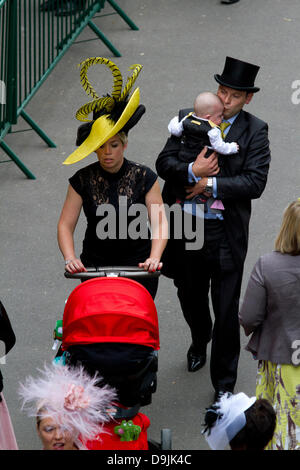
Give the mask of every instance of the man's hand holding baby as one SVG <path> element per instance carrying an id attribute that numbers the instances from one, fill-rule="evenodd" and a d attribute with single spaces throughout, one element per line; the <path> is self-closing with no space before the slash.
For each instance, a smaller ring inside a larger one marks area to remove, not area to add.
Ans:
<path id="1" fill-rule="evenodd" d="M 218 158 L 216 153 L 214 151 L 208 158 L 204 158 L 207 151 L 207 147 L 204 147 L 204 148 L 198 155 L 195 161 L 192 166 L 192 170 L 195 176 L 203 178 L 204 177 L 213 176 L 217 174 L 220 170 L 219 166 L 218 165 Z"/>

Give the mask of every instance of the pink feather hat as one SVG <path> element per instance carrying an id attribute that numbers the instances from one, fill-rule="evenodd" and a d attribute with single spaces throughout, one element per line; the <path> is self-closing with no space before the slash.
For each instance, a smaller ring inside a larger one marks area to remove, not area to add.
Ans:
<path id="1" fill-rule="evenodd" d="M 22 399 L 22 409 L 27 410 L 29 416 L 34 416 L 41 419 L 51 417 L 55 423 L 60 426 L 63 432 L 68 432 L 74 437 L 74 441 L 81 444 L 92 439 L 101 432 L 104 422 L 111 420 L 107 411 L 116 397 L 115 391 L 107 385 L 101 385 L 101 378 L 97 374 L 93 377 L 89 376 L 82 367 L 72 368 L 58 363 L 54 363 L 49 366 L 44 364 L 44 370 L 39 370 L 40 376 L 36 378 L 31 377 L 27 377 L 24 384 L 20 384 L 19 394 Z"/>

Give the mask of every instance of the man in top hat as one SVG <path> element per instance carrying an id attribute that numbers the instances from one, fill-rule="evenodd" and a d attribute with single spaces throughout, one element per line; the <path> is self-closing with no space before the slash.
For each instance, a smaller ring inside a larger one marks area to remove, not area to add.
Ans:
<path id="1" fill-rule="evenodd" d="M 174 280 L 184 317 L 190 327 L 192 342 L 187 354 L 189 372 L 193 372 L 203 367 L 206 361 L 207 344 L 212 340 L 210 368 L 212 382 L 215 392 L 215 400 L 220 398 L 224 392 L 233 392 L 236 381 L 240 348 L 240 334 L 238 318 L 239 301 L 244 262 L 247 252 L 249 223 L 251 212 L 251 200 L 260 197 L 266 185 L 270 159 L 270 154 L 267 124 L 243 109 L 260 89 L 253 84 L 260 67 L 234 58 L 227 57 L 222 75 L 213 76 L 218 83 L 217 93 L 224 105 L 224 121 L 221 125 L 225 136 L 225 141 L 235 141 L 239 146 L 239 153 L 230 158 L 215 154 L 205 159 L 205 149 L 197 157 L 194 163 L 179 162 L 177 155 L 180 147 L 180 138 L 170 136 L 156 163 L 157 173 L 165 182 L 162 194 L 165 203 L 171 206 L 176 202 L 175 187 L 180 182 L 190 198 L 202 193 L 209 197 L 204 214 L 204 243 L 202 248 L 197 250 L 188 249 L 185 240 L 172 239 L 172 232 L 163 258 L 164 266 L 162 273 Z M 210 313 L 209 302 L 209 289 L 210 291 L 215 320 L 213 325 Z M 210 210 L 214 200 L 223 201 L 219 209 Z M 189 113 L 190 109 L 179 111 L 179 116 Z"/>

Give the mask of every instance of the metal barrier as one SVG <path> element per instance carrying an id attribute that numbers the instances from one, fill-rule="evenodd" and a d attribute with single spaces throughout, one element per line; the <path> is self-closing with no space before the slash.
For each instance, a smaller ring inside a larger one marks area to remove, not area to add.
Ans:
<path id="1" fill-rule="evenodd" d="M 29 179 L 35 179 L 34 175 L 23 163 L 3 139 L 12 130 L 12 125 L 16 123 L 20 115 L 50 147 L 56 147 L 55 144 L 24 110 L 28 103 L 62 57 L 86 26 L 90 27 L 115 56 L 122 56 L 119 52 L 95 24 L 92 20 L 96 13 L 104 8 L 105 0 L 0 0 L 0 33 L 1 37 L 0 60 L 0 146 Z M 106 0 L 133 30 L 139 29 L 125 13 L 114 0 Z"/>

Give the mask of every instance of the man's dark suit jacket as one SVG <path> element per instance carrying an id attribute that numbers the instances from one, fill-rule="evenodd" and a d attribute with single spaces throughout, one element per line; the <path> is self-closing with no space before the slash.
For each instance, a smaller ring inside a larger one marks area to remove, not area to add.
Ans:
<path id="1" fill-rule="evenodd" d="M 271 156 L 269 147 L 268 132 L 268 124 L 249 113 L 241 110 L 231 127 L 224 141 L 236 141 L 239 146 L 239 153 L 231 156 L 225 156 L 219 155 L 219 163 L 220 171 L 217 176 L 217 196 L 223 203 L 225 209 L 223 213 L 224 219 L 224 225 L 228 239 L 237 268 L 242 270 L 247 251 L 248 244 L 249 222 L 251 214 L 251 199 L 255 199 L 260 197 L 266 185 Z M 190 185 L 188 181 L 188 163 L 180 161 L 177 156 L 181 138 L 170 136 L 164 148 L 159 155 L 156 164 L 157 173 L 165 182 L 162 193 L 164 202 L 170 205 L 174 204 L 176 200 L 174 188 L 178 185 L 182 187 Z M 166 252 L 172 248 L 172 239 L 167 244 Z"/>

